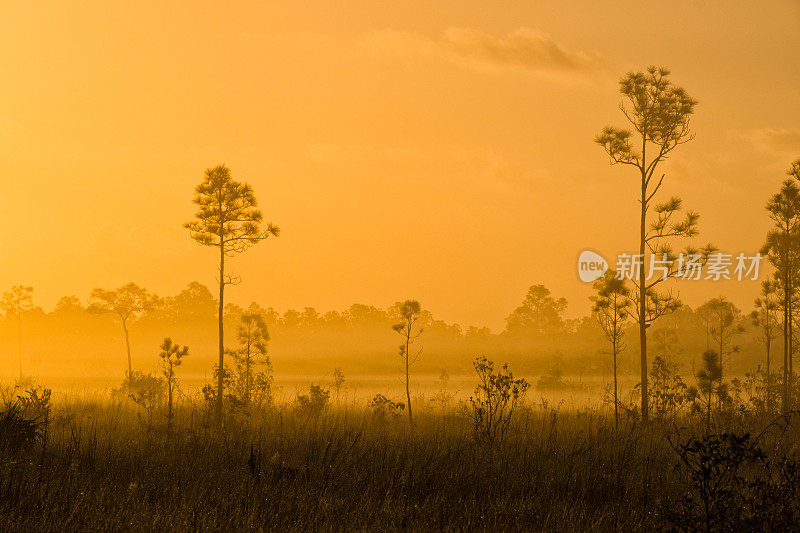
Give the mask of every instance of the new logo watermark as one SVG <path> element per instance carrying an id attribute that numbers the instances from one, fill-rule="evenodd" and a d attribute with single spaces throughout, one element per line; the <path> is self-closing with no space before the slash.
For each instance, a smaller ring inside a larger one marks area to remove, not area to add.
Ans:
<path id="1" fill-rule="evenodd" d="M 681 253 L 677 256 L 671 256 L 666 253 L 645 255 L 622 253 L 618 254 L 614 270 L 618 279 L 639 280 L 644 268 L 646 281 L 657 278 L 664 280 L 670 278 L 693 281 L 700 280 L 718 281 L 723 280 L 757 280 L 763 256 L 759 253 L 750 256 L 743 253 L 737 255 L 718 252 L 706 255 L 691 253 Z M 602 277 L 609 268 L 608 262 L 599 254 L 590 250 L 584 250 L 578 257 L 578 275 L 582 282 L 592 282 Z"/>
<path id="2" fill-rule="evenodd" d="M 609 267 L 607 261 L 599 254 L 590 250 L 585 250 L 579 255 L 578 262 L 578 273 L 582 282 L 592 282 L 604 276 Z"/>

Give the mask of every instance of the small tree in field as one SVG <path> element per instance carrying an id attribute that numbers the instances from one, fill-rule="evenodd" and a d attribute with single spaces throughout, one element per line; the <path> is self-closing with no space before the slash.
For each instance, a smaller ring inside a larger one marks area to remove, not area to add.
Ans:
<path id="1" fill-rule="evenodd" d="M 750 315 L 753 325 L 760 330 L 759 339 L 764 346 L 766 358 L 766 368 L 764 376 L 765 400 L 765 407 L 768 412 L 773 412 L 774 407 L 772 399 L 771 366 L 771 354 L 772 342 L 777 336 L 779 328 L 778 316 L 779 304 L 775 284 L 770 281 L 763 281 L 761 288 L 761 296 L 755 299 L 754 308 Z"/>
<path id="2" fill-rule="evenodd" d="M 174 416 L 173 407 L 173 397 L 177 384 L 175 373 L 175 367 L 180 366 L 184 357 L 188 356 L 189 352 L 188 346 L 180 346 L 176 344 L 169 338 L 165 338 L 160 346 L 159 361 L 166 383 L 167 390 L 168 410 L 167 414 L 168 428 L 171 428 L 172 420 Z"/>
<path id="3" fill-rule="evenodd" d="M 677 371 L 678 364 L 674 363 L 666 356 L 656 355 L 653 359 L 650 374 L 650 388 L 649 392 L 652 416 L 655 420 L 665 421 L 676 416 L 683 407 L 694 398 L 694 394 L 690 395 L 689 389 Z"/>
<path id="4" fill-rule="evenodd" d="M 791 387 L 793 370 L 792 366 L 795 349 L 793 332 L 797 306 L 796 302 L 798 289 L 800 282 L 797 278 L 800 261 L 800 187 L 797 182 L 800 178 L 800 165 L 792 165 L 787 174 L 791 177 L 783 182 L 779 191 L 770 197 L 765 207 L 774 226 L 767 232 L 766 241 L 761 250 L 774 268 L 773 281 L 782 323 L 780 327 L 783 338 L 783 374 L 781 400 L 781 408 L 784 413 L 792 409 Z"/>
<path id="5" fill-rule="evenodd" d="M 23 377 L 22 361 L 23 357 L 22 332 L 22 323 L 21 321 L 22 313 L 32 308 L 33 304 L 32 295 L 33 287 L 28 286 L 16 285 L 9 291 L 4 293 L 0 305 L 8 317 L 15 317 L 17 322 L 18 330 L 18 344 L 19 376 L 21 381 Z"/>
<path id="6" fill-rule="evenodd" d="M 270 396 L 270 389 L 272 378 L 271 372 L 272 366 L 267 351 L 267 344 L 270 339 L 266 323 L 262 314 L 252 305 L 250 309 L 242 315 L 237 332 L 237 338 L 240 344 L 240 348 L 227 352 L 233 357 L 236 367 L 236 372 L 232 383 L 235 397 L 245 408 L 249 408 L 255 395 L 259 401 L 264 400 L 264 396 Z M 262 367 L 265 371 L 259 371 Z"/>
<path id="7" fill-rule="evenodd" d="M 618 427 L 619 413 L 618 388 L 618 358 L 620 354 L 626 347 L 623 338 L 623 325 L 629 316 L 632 303 L 629 289 L 625 284 L 625 280 L 618 278 L 616 272 L 610 270 L 593 284 L 597 295 L 591 297 L 593 304 L 592 310 L 600 325 L 606 338 L 611 346 L 610 351 L 601 352 L 612 356 L 614 407 L 614 413 L 615 427 Z"/>
<path id="8" fill-rule="evenodd" d="M 159 302 L 158 297 L 150 293 L 145 289 L 132 282 L 114 290 L 94 289 L 91 293 L 88 311 L 94 313 L 114 313 L 119 317 L 124 331 L 127 355 L 128 369 L 127 378 L 129 393 L 132 389 L 133 377 L 131 352 L 128 327 L 129 321 L 133 320 L 143 312 L 155 308 Z"/>
<path id="9" fill-rule="evenodd" d="M 345 380 L 345 376 L 340 367 L 335 367 L 332 373 L 332 385 L 335 392 L 335 396 L 338 403 L 341 390 L 344 384 Z"/>
<path id="10" fill-rule="evenodd" d="M 723 297 L 712 299 L 697 308 L 697 314 L 701 316 L 708 329 L 707 333 L 716 345 L 720 360 L 720 364 L 724 376 L 724 365 L 730 355 L 739 351 L 739 347 L 732 344 L 734 338 L 745 330 L 740 322 L 740 311 L 735 305 Z"/>
<path id="11" fill-rule="evenodd" d="M 296 408 L 301 413 L 313 417 L 318 416 L 322 411 L 326 409 L 328 405 L 330 397 L 330 391 L 327 389 L 323 389 L 321 385 L 310 384 L 308 394 L 298 394 L 296 400 Z"/>
<path id="12" fill-rule="evenodd" d="M 697 387 L 698 391 L 695 397 L 697 411 L 705 411 L 707 433 L 710 433 L 712 414 L 715 403 L 720 403 L 727 397 L 728 393 L 727 385 L 723 381 L 722 366 L 718 353 L 712 350 L 708 350 L 703 353 L 703 364 L 700 370 L 696 374 Z"/>
<path id="13" fill-rule="evenodd" d="M 409 367 L 418 360 L 422 352 L 421 348 L 417 351 L 415 355 L 411 355 L 411 345 L 423 332 L 422 328 L 416 329 L 415 324 L 419 321 L 421 312 L 421 307 L 419 302 L 415 300 L 408 300 L 399 305 L 399 312 L 400 322 L 392 326 L 393 330 L 399 333 L 403 338 L 403 342 L 399 348 L 399 354 L 403 362 L 405 374 L 405 385 L 409 418 L 409 422 L 413 424 L 412 408 L 410 394 L 410 384 Z"/>
<path id="14" fill-rule="evenodd" d="M 251 246 L 271 236 L 278 237 L 280 228 L 270 223 L 262 228 L 263 213 L 257 208 L 257 201 L 250 185 L 236 181 L 232 177 L 230 169 L 223 164 L 205 170 L 203 181 L 196 188 L 194 202 L 198 207 L 196 219 L 185 224 L 192 238 L 202 245 L 218 248 L 219 254 L 218 364 L 218 368 L 224 368 L 224 355 L 225 355 L 223 326 L 224 310 L 224 286 L 238 282 L 234 277 L 225 274 L 225 258 L 243 252 Z M 221 427 L 223 415 L 224 372 L 218 372 L 216 399 L 216 412 L 217 424 Z"/>
<path id="15" fill-rule="evenodd" d="M 467 413 L 472 420 L 476 437 L 491 444 L 502 442 L 517 407 L 529 387 L 528 382 L 521 378 L 515 380 L 506 363 L 496 372 L 494 368 L 494 363 L 484 356 L 480 356 L 472 363 L 480 381 L 474 393 L 469 399 L 469 406 Z"/>

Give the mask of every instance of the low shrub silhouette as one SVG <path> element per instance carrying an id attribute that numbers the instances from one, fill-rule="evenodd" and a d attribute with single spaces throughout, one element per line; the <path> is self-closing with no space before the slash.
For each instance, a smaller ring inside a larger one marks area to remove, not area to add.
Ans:
<path id="1" fill-rule="evenodd" d="M 298 395 L 296 401 L 296 408 L 300 413 L 313 416 L 319 415 L 328 405 L 330 397 L 330 390 L 323 390 L 321 385 L 310 385 L 308 394 Z"/>
<path id="2" fill-rule="evenodd" d="M 369 401 L 369 409 L 372 411 L 373 419 L 382 422 L 388 421 L 387 420 L 400 417 L 405 409 L 405 404 L 401 402 L 395 402 L 389 399 L 385 395 L 378 393 Z"/>
<path id="3" fill-rule="evenodd" d="M 146 396 L 151 394 L 159 397 L 164 395 L 166 391 L 166 383 L 158 376 L 139 371 L 135 371 L 129 376 L 127 376 L 123 379 L 119 388 L 112 389 L 111 394 L 112 398 L 119 399 L 126 399 L 132 396 L 137 396 L 141 392 Z"/>
<path id="4" fill-rule="evenodd" d="M 37 440 L 43 437 L 45 429 L 44 420 L 40 417 L 30 418 L 25 415 L 25 404 L 18 399 L 8 402 L 4 410 L 0 414 L 0 450 L 14 454 L 26 451 L 33 447 Z"/>
<path id="5" fill-rule="evenodd" d="M 669 527 L 684 531 L 785 531 L 795 529 L 800 516 L 800 465 L 795 454 L 769 458 L 759 444 L 750 434 L 724 433 L 691 438 L 672 447 L 680 460 L 676 469 L 686 490 L 675 506 L 663 512 Z"/>
<path id="6" fill-rule="evenodd" d="M 523 378 L 515 379 L 508 368 L 508 364 L 504 364 L 501 369 L 495 371 L 494 363 L 481 355 L 472 363 L 479 379 L 479 384 L 476 388 L 474 394 L 469 399 L 467 414 L 471 418 L 476 439 L 492 443 L 501 442 L 504 438 L 518 404 L 530 386 Z"/>

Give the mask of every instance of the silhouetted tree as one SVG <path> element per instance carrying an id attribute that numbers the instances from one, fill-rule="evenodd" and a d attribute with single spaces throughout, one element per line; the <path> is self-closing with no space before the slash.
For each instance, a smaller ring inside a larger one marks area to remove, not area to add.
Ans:
<path id="1" fill-rule="evenodd" d="M 405 378 L 405 385 L 409 418 L 409 422 L 413 424 L 413 419 L 410 392 L 410 381 L 409 370 L 410 366 L 418 360 L 422 352 L 422 347 L 417 351 L 415 355 L 411 355 L 411 345 L 423 332 L 422 328 L 415 329 L 415 324 L 419 321 L 421 313 L 421 307 L 419 302 L 415 300 L 407 300 L 403 302 L 396 304 L 400 322 L 393 325 L 393 330 L 399 333 L 404 339 L 399 348 L 399 354 L 404 364 Z"/>
<path id="2" fill-rule="evenodd" d="M 667 317 L 663 317 L 656 326 L 650 328 L 650 333 L 655 348 L 659 355 L 663 356 L 667 360 L 671 359 L 678 349 L 680 344 L 678 334 L 679 329 L 676 323 L 671 320 L 672 316 Z"/>
<path id="3" fill-rule="evenodd" d="M 667 356 L 657 355 L 653 359 L 650 372 L 650 402 L 652 418 L 658 420 L 666 420 L 677 415 L 683 406 L 692 399 L 688 393 L 688 388 L 677 371 L 677 364 L 672 362 Z"/>
<path id="4" fill-rule="evenodd" d="M 332 385 L 334 389 L 336 397 L 337 402 L 338 402 L 341 390 L 342 387 L 345 381 L 345 377 L 343 372 L 340 367 L 335 367 L 332 373 Z"/>
<path id="5" fill-rule="evenodd" d="M 777 315 L 779 307 L 777 299 L 775 283 L 768 281 L 764 281 L 761 285 L 761 296 L 755 299 L 755 308 L 751 313 L 751 319 L 754 326 L 760 329 L 760 333 L 759 340 L 764 344 L 766 355 L 766 372 L 765 376 L 766 400 L 765 404 L 768 412 L 772 412 L 773 407 L 772 402 L 771 369 L 771 350 L 772 342 L 776 336 L 776 331 L 778 327 L 778 320 Z"/>
<path id="6" fill-rule="evenodd" d="M 85 310 L 77 296 L 71 295 L 73 296 L 65 296 L 60 298 L 56 304 L 54 311 L 55 314 L 77 314 L 83 312 Z"/>
<path id="7" fill-rule="evenodd" d="M 238 282 L 233 277 L 225 274 L 225 258 L 244 251 L 254 244 L 269 237 L 279 235 L 279 228 L 269 223 L 265 228 L 261 227 L 263 217 L 262 213 L 257 207 L 257 201 L 250 185 L 236 181 L 232 178 L 230 169 L 223 164 L 205 170 L 203 181 L 197 186 L 194 202 L 198 207 L 194 220 L 183 225 L 189 230 L 192 239 L 203 245 L 219 248 L 219 282 L 218 337 L 219 368 L 223 368 L 225 351 L 223 326 L 224 314 L 224 286 Z M 220 371 L 217 384 L 217 405 L 216 409 L 217 423 L 221 426 L 223 414 L 222 408 L 224 380 Z"/>
<path id="8" fill-rule="evenodd" d="M 132 377 L 133 373 L 128 324 L 128 320 L 133 320 L 143 312 L 155 308 L 159 303 L 158 297 L 132 282 L 114 290 L 108 290 L 97 288 L 91 292 L 88 311 L 94 313 L 114 313 L 119 317 L 124 331 L 127 355 L 128 367 L 127 381 L 130 390 L 133 382 Z"/>
<path id="9" fill-rule="evenodd" d="M 780 190 L 771 197 L 767 203 L 766 208 L 774 225 L 768 233 L 761 253 L 765 254 L 775 270 L 774 281 L 776 292 L 780 295 L 779 306 L 783 316 L 782 327 L 784 353 L 783 370 L 782 405 L 783 412 L 788 412 L 791 408 L 790 386 L 792 371 L 793 337 L 793 308 L 798 286 L 798 265 L 800 265 L 800 188 L 794 180 L 788 179 L 783 182 Z M 788 172 L 792 176 L 793 168 Z"/>
<path id="10" fill-rule="evenodd" d="M 625 279 L 618 279 L 616 271 L 610 270 L 605 273 L 603 277 L 594 282 L 594 288 L 597 294 L 591 297 L 593 304 L 592 311 L 597 319 L 606 338 L 611 345 L 611 350 L 600 352 L 612 356 L 614 407 L 614 413 L 615 427 L 618 427 L 619 410 L 618 393 L 618 356 L 626 347 L 623 338 L 623 326 L 629 315 L 632 302 L 630 298 L 630 290 L 625 284 Z"/>
<path id="11" fill-rule="evenodd" d="M 540 335 L 554 335 L 562 332 L 564 325 L 562 316 L 567 306 L 567 301 L 563 298 L 556 299 L 551 295 L 551 291 L 541 284 L 530 287 L 521 305 L 514 310 L 506 320 L 508 332 L 525 331 Z"/>
<path id="12" fill-rule="evenodd" d="M 268 374 L 257 373 L 257 369 L 261 367 L 272 368 L 267 351 L 267 344 L 270 338 L 266 324 L 256 304 L 252 304 L 241 316 L 237 332 L 237 339 L 240 345 L 239 349 L 228 351 L 233 357 L 236 364 L 236 379 L 234 384 L 238 398 L 245 407 L 249 407 L 257 383 L 269 385 L 265 380 L 272 381 Z"/>
<path id="13" fill-rule="evenodd" d="M 740 322 L 740 311 L 735 305 L 722 296 L 710 300 L 697 308 L 696 313 L 704 318 L 710 337 L 716 344 L 720 367 L 724 377 L 724 362 L 732 354 L 738 352 L 739 347 L 735 345 L 731 346 L 733 338 L 745 330 Z"/>
<path id="14" fill-rule="evenodd" d="M 697 103 L 684 89 L 673 85 L 669 78 L 669 70 L 652 66 L 645 72 L 629 72 L 620 82 L 620 92 L 626 98 L 620 107 L 634 131 L 607 126 L 594 140 L 603 147 L 610 157 L 612 164 L 623 164 L 633 167 L 636 171 L 640 187 L 640 215 L 639 256 L 642 262 L 637 275 L 631 276 L 635 287 L 634 298 L 639 326 L 641 367 L 641 395 L 642 417 L 646 422 L 649 414 L 648 403 L 647 328 L 654 320 L 677 309 L 679 302 L 671 293 L 658 293 L 655 286 L 678 273 L 677 267 L 672 266 L 664 276 L 648 281 L 647 270 L 650 254 L 657 260 L 669 260 L 673 266 L 675 257 L 665 239 L 676 237 L 691 237 L 697 234 L 698 213 L 687 211 L 682 220 L 676 220 L 682 207 L 681 199 L 675 198 L 653 206 L 654 199 L 663 182 L 665 175 L 656 172 L 675 149 L 693 138 L 689 125 L 691 116 Z M 656 215 L 653 221 L 648 220 L 651 211 Z"/>
<path id="15" fill-rule="evenodd" d="M 19 376 L 21 381 L 23 377 L 23 369 L 22 365 L 23 353 L 22 320 L 21 322 L 22 313 L 32 308 L 33 304 L 32 295 L 33 287 L 20 285 L 15 285 L 8 291 L 4 293 L 0 304 L 8 317 L 15 317 L 17 321 L 18 331 L 18 344 Z"/>
<path id="16" fill-rule="evenodd" d="M 210 290 L 204 285 L 196 281 L 188 284 L 179 294 L 172 298 L 170 303 L 174 309 L 174 312 L 180 315 L 181 319 L 191 323 L 196 323 L 207 324 L 209 320 L 215 319 L 218 303 L 214 298 Z"/>
<path id="17" fill-rule="evenodd" d="M 794 398 L 792 396 L 796 382 L 793 370 L 793 360 L 798 344 L 796 337 L 797 334 L 793 326 L 798 319 L 796 315 L 800 313 L 800 306 L 796 305 L 792 305 L 792 312 L 789 318 L 789 327 L 791 342 L 791 349 L 789 350 L 788 365 L 788 378 L 789 403 L 791 407 L 794 407 Z M 794 239 L 796 259 L 792 274 L 793 278 L 792 287 L 794 295 L 794 303 L 800 298 L 800 265 L 800 234 Z M 791 165 L 787 173 L 793 179 L 800 180 L 800 159 L 796 159 Z M 798 227 L 798 233 L 800 233 L 800 224 Z"/>
<path id="18" fill-rule="evenodd" d="M 701 402 L 702 407 L 706 412 L 706 420 L 707 432 L 710 433 L 711 419 L 715 396 L 720 401 L 727 396 L 727 387 L 722 380 L 722 366 L 720 360 L 719 354 L 712 350 L 708 350 L 703 353 L 702 360 L 703 364 L 700 370 L 696 373 L 696 377 L 699 393 L 697 397 Z"/>
<path id="19" fill-rule="evenodd" d="M 175 374 L 175 367 L 180 366 L 183 358 L 189 355 L 189 350 L 188 346 L 180 346 L 176 344 L 169 338 L 165 338 L 160 346 L 159 361 L 166 383 L 168 399 L 168 410 L 167 414 L 168 424 L 168 428 L 171 428 L 172 420 L 174 416 L 173 407 L 173 397 L 177 382 Z"/>

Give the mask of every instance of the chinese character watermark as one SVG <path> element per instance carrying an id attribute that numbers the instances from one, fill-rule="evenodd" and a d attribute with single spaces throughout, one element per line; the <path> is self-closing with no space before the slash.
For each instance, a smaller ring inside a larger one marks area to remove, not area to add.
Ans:
<path id="1" fill-rule="evenodd" d="M 717 281 L 724 280 L 733 280 L 742 281 L 758 279 L 763 256 L 759 253 L 748 255 L 741 253 L 737 255 L 715 252 L 704 256 L 697 253 L 680 253 L 677 257 L 664 253 L 651 253 L 646 261 L 643 254 L 619 253 L 614 268 L 618 279 L 639 280 L 644 268 L 645 280 L 658 279 L 665 280 L 669 278 L 692 281 L 703 280 Z M 586 250 L 580 254 L 578 264 L 579 278 L 586 283 L 601 278 L 609 268 L 608 262 L 596 252 Z"/>

